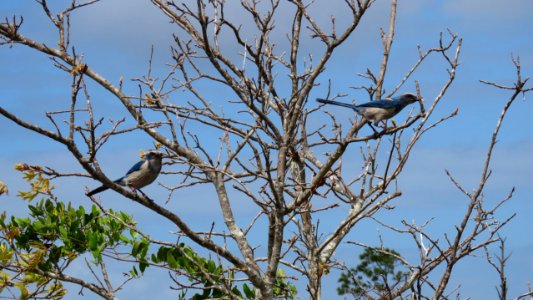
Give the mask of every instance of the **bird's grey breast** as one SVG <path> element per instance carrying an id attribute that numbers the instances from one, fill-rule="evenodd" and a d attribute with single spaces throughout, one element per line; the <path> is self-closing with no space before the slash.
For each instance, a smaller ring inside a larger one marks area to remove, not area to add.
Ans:
<path id="1" fill-rule="evenodd" d="M 151 172 L 158 174 L 161 170 L 162 166 L 162 162 L 161 158 L 156 158 L 148 160 L 148 167 L 150 168 Z"/>
<path id="2" fill-rule="evenodd" d="M 158 176 L 161 169 L 161 161 L 156 159 L 152 159 L 150 160 L 145 160 L 139 169 L 139 170 L 133 172 L 128 175 L 126 179 L 126 184 L 135 188 L 139 189 L 153 182 Z"/>

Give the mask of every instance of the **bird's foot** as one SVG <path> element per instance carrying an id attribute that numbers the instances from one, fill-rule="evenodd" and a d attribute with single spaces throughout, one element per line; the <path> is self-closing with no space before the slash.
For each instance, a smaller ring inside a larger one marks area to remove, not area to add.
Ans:
<path id="1" fill-rule="evenodd" d="M 155 202 L 145 194 L 142 190 L 138 189 L 139 192 L 147 199 L 151 202 Z"/>
<path id="2" fill-rule="evenodd" d="M 137 191 L 141 193 L 144 197 L 149 198 L 147 196 L 142 190 L 138 189 Z"/>

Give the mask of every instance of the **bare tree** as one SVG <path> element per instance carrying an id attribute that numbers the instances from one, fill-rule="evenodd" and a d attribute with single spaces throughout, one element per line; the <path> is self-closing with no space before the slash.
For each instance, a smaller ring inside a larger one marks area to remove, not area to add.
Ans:
<path id="1" fill-rule="evenodd" d="M 46 112 L 50 126 L 37 126 L 0 106 L 0 114 L 21 126 L 41 134 L 66 147 L 86 173 L 66 174 L 49 167 L 40 170 L 51 177 L 72 176 L 91 177 L 173 223 L 193 248 L 202 248 L 217 257 L 226 268 L 223 282 L 210 268 L 198 262 L 194 265 L 206 286 L 231 299 L 243 297 L 232 289 L 238 274 L 253 287 L 255 299 L 270 299 L 289 296 L 280 292 L 280 267 L 288 270 L 289 277 L 297 275 L 306 278 L 308 298 L 321 299 L 322 275 L 344 263 L 334 259 L 334 253 L 357 223 L 387 208 L 390 202 L 402 195 L 397 183 L 419 139 L 436 126 L 455 116 L 457 112 L 430 120 L 455 78 L 462 41 L 455 33 L 441 34 L 436 46 L 428 49 L 418 48 L 419 57 L 401 80 L 386 82 L 387 68 L 394 38 L 396 1 L 392 1 L 388 32 L 382 32 L 383 56 L 379 70 L 370 70 L 360 75 L 369 82 L 364 88 L 372 99 L 380 99 L 396 94 L 429 57 L 442 60 L 446 65 L 448 75 L 435 99 L 424 99 L 422 87 L 416 86 L 420 104 L 400 125 L 392 121 L 378 133 L 365 134 L 365 120 L 357 118 L 349 126 L 308 100 L 313 88 L 328 81 L 319 78 L 339 45 L 347 42 L 374 1 L 368 0 L 346 0 L 345 5 L 351 16 L 346 26 L 340 29 L 332 16 L 330 25 L 316 22 L 310 8 L 314 5 L 301 0 L 241 1 L 238 8 L 254 22 L 244 30 L 240 21 L 229 19 L 226 13 L 229 3 L 219 0 L 188 2 L 150 0 L 180 30 L 173 38 L 171 72 L 160 77 L 152 74 L 151 66 L 146 75 L 134 80 L 140 90 L 136 96 L 124 93 L 122 80 L 117 86 L 101 75 L 77 54 L 69 36 L 71 13 L 99 1 L 73 2 L 69 7 L 56 13 L 51 11 L 46 0 L 37 0 L 59 34 L 57 46 L 48 45 L 24 34 L 23 18 L 7 18 L 0 26 L 1 45 L 20 45 L 31 48 L 51 58 L 55 67 L 72 75 L 72 96 L 65 100 L 65 112 Z M 520 93 L 530 91 L 521 77 L 519 64 L 516 60 L 517 80 L 513 86 L 491 85 L 512 91 L 493 134 L 478 187 L 470 193 L 448 173 L 452 182 L 468 197 L 463 218 L 452 233 L 443 237 L 432 237 L 423 230 L 427 224 L 404 223 L 402 228 L 381 224 L 401 234 L 410 235 L 418 247 L 420 257 L 417 262 L 401 261 L 409 272 L 407 280 L 376 296 L 385 299 L 411 296 L 415 299 L 446 299 L 448 282 L 458 261 L 500 240 L 499 231 L 513 216 L 500 220 L 495 217 L 496 210 L 512 196 L 512 192 L 497 205 L 488 208 L 483 201 L 483 191 L 490 174 L 490 162 L 501 124 L 509 107 Z M 165 153 L 166 163 L 176 168 L 166 176 L 172 176 L 175 185 L 167 186 L 169 199 L 184 189 L 197 185 L 211 186 L 223 216 L 226 229 L 202 231 L 189 226 L 178 213 L 168 210 L 161 199 L 151 199 L 112 182 L 101 169 L 98 160 L 103 145 L 116 136 L 131 131 L 141 131 L 152 139 Z M 122 119 L 108 127 L 94 111 L 87 79 L 107 90 L 130 113 L 123 118 L 134 120 L 135 126 L 127 128 Z M 38 272 L 47 278 L 79 284 L 107 299 L 112 299 L 119 288 L 107 280 L 93 283 L 61 273 Z M 231 191 L 236 191 L 255 204 L 258 214 L 246 224 L 239 224 Z M 287 29 L 288 47 L 279 46 L 272 38 L 277 18 L 291 18 L 291 27 Z M 324 232 L 319 229 L 320 213 L 334 209 L 343 215 L 332 232 Z M 128 223 L 122 223 L 140 234 L 148 243 L 177 249 L 187 259 L 197 262 L 190 252 L 172 241 L 157 241 Z M 233 100 L 209 99 L 203 90 L 206 86 L 215 86 L 232 91 Z M 252 244 L 248 235 L 262 217 L 268 220 L 260 244 Z M 217 133 L 223 142 L 215 149 L 203 139 L 202 129 Z M 308 39 L 319 41 L 322 46 L 316 53 L 306 53 L 301 41 Z M 343 168 L 342 156 L 350 156 L 358 161 L 359 167 Z M 144 262 L 153 266 L 174 270 L 169 261 Z M 333 205 L 323 206 L 316 199 L 331 197 L 336 200 Z M 494 267 L 502 274 L 505 260 L 503 252 Z M 242 50 L 238 53 L 230 52 L 223 46 L 228 43 L 236 44 Z M 310 122 L 325 114 L 330 119 L 318 126 Z M 183 283 L 177 273 L 173 279 L 181 288 L 197 288 Z M 122 260 L 120 253 L 109 251 L 106 258 Z M 91 199 L 109 216 L 117 218 L 95 199 Z M 506 288 L 503 284 L 499 297 L 505 300 Z M 183 90 L 187 91 L 186 98 L 173 96 Z M 360 148 L 359 153 L 347 152 L 347 147 Z M 102 275 L 106 279 L 105 265 L 101 264 Z M 212 103 L 224 103 L 226 110 Z M 438 280 L 429 282 L 429 273 Z M 341 96 L 328 94 L 328 99 Z M 392 86 L 388 93 L 383 86 Z"/>

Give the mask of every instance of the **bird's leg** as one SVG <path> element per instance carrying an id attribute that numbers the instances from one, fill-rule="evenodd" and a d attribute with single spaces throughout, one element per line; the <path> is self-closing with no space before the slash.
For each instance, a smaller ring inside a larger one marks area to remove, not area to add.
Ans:
<path id="1" fill-rule="evenodd" d="M 377 135 L 378 134 L 377 130 L 373 127 L 371 122 L 367 122 L 368 125 L 370 126 L 374 133 L 375 134 Z"/>
<path id="2" fill-rule="evenodd" d="M 138 189 L 139 192 L 147 199 L 151 202 L 154 202 L 154 200 L 153 200 L 146 195 L 141 189 Z"/>
<path id="3" fill-rule="evenodd" d="M 132 186 L 128 186 L 132 192 L 136 194 L 138 197 L 138 195 L 137 191 L 138 192 L 141 194 L 147 199 L 152 202 L 154 201 L 146 195 L 141 189 L 138 189 Z"/>
<path id="4" fill-rule="evenodd" d="M 140 189 L 136 190 L 139 191 L 144 197 L 148 198 L 148 196 Z"/>

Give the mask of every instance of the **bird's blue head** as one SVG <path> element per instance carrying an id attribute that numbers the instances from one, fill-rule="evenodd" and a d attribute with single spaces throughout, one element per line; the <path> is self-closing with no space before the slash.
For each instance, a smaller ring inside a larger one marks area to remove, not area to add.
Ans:
<path id="1" fill-rule="evenodd" d="M 400 96 L 399 99 L 400 100 L 407 105 L 415 102 L 419 101 L 419 99 L 416 95 L 409 93 L 408 93 Z"/>
<path id="2" fill-rule="evenodd" d="M 162 153 L 154 150 L 152 150 L 147 152 L 142 155 L 143 159 L 147 160 L 156 159 L 161 159 L 162 157 Z"/>

